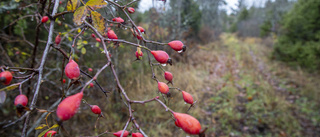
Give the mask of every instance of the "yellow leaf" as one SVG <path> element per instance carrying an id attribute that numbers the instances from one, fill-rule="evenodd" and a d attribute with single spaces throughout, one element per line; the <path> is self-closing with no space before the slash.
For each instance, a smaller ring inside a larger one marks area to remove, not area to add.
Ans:
<path id="1" fill-rule="evenodd" d="M 76 11 L 75 11 L 73 20 L 75 24 L 79 26 L 80 25 L 82 24 L 86 17 L 88 11 L 86 7 L 84 6 L 79 7 Z"/>
<path id="2" fill-rule="evenodd" d="M 93 11 L 92 13 L 91 11 L 92 18 L 92 22 L 93 26 L 97 29 L 100 34 L 104 34 L 105 28 L 105 20 L 100 13 Z"/>
<path id="3" fill-rule="evenodd" d="M 107 2 L 103 0 L 89 0 L 86 4 L 86 6 L 89 6 L 95 10 L 96 9 L 102 8 L 107 6 Z"/>
<path id="4" fill-rule="evenodd" d="M 19 87 L 20 84 L 13 84 L 4 88 L 0 89 L 0 91 L 8 91 L 16 89 L 18 87 Z"/>
<path id="5" fill-rule="evenodd" d="M 60 125 L 56 124 L 54 125 L 48 129 L 41 132 L 38 136 L 39 137 L 45 136 L 44 135 L 45 133 L 54 128 L 60 127 L 58 126 Z"/>
<path id="6" fill-rule="evenodd" d="M 88 41 L 83 41 L 83 44 L 88 44 Z"/>
<path id="7" fill-rule="evenodd" d="M 67 7 L 67 11 L 69 11 L 74 12 L 80 4 L 79 0 L 68 0 Z"/>
<path id="8" fill-rule="evenodd" d="M 35 130 L 39 130 L 47 126 L 46 124 L 41 124 L 41 125 L 35 128 Z"/>
<path id="9" fill-rule="evenodd" d="M 86 49 L 84 48 L 82 48 L 81 51 L 82 54 L 86 54 Z"/>

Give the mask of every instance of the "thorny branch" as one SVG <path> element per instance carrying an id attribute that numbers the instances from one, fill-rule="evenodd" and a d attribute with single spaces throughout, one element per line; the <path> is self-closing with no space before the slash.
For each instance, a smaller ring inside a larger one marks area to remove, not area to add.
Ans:
<path id="1" fill-rule="evenodd" d="M 50 45 L 52 44 L 52 37 L 54 26 L 54 21 L 51 21 L 50 24 L 49 32 L 48 36 L 48 40 L 41 60 L 41 63 L 38 69 L 39 71 L 37 85 L 35 89 L 34 94 L 32 101 L 30 105 L 30 109 L 33 110 L 35 105 L 36 104 L 39 91 L 42 79 L 44 65 L 46 60 Z M 28 114 L 25 121 L 22 133 L 22 135 L 20 136 L 25 137 L 26 135 L 27 127 L 29 122 L 30 116 L 30 114 Z M 53 11 L 51 15 L 53 16 L 54 15 L 57 13 L 58 5 L 59 7 L 59 0 L 55 0 L 54 5 Z"/>

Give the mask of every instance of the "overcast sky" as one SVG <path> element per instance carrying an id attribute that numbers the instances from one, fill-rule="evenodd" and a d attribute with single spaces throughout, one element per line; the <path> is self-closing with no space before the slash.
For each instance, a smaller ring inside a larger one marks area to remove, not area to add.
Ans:
<path id="1" fill-rule="evenodd" d="M 148 8 L 152 7 L 152 0 L 141 0 L 139 8 L 140 11 L 145 12 L 143 11 L 150 9 Z M 248 6 L 252 6 L 253 4 L 257 6 L 261 6 L 263 5 L 265 0 L 244 0 L 246 1 L 246 5 Z M 235 8 L 238 0 L 226 0 L 227 4 L 225 7 L 227 10 L 230 14 L 232 6 L 234 8 Z M 157 1 L 157 3 L 161 3 L 163 2 Z M 169 1 L 171 0 L 167 0 Z M 167 2 L 166 4 L 168 4 Z"/>

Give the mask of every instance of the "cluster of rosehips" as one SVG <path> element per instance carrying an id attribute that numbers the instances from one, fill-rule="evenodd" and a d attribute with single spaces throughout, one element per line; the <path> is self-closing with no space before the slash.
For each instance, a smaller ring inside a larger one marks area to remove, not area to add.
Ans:
<path id="1" fill-rule="evenodd" d="M 83 95 L 83 90 L 81 92 L 66 98 L 59 104 L 56 113 L 60 122 L 65 121 L 69 119 L 74 116 L 80 106 Z M 186 133 L 194 135 L 201 134 L 201 126 L 198 120 L 191 116 L 187 114 L 179 113 L 172 111 L 175 121 L 175 125 L 183 129 Z M 79 79 L 80 74 L 80 70 L 78 64 L 74 60 L 70 59 L 69 63 L 65 66 L 65 75 L 70 79 L 75 80 Z M 154 57 L 159 63 L 164 65 L 168 64 L 172 65 L 172 61 L 169 56 L 165 51 L 159 50 L 149 50 Z M 168 43 L 171 48 L 179 53 L 186 51 L 186 47 L 181 41 L 175 40 Z M 15 105 L 26 106 L 28 100 L 25 95 L 19 95 L 15 101 Z M 169 94 L 169 88 L 167 84 L 163 82 L 158 82 L 158 90 L 163 94 Z M 133 36 L 140 40 L 142 39 L 141 33 L 145 33 L 145 30 L 139 25 L 136 30 L 132 30 Z M 181 91 L 183 96 L 184 101 L 189 104 L 194 104 L 193 98 L 190 94 L 184 91 Z M 107 32 L 104 36 L 110 39 L 118 39 L 118 38 L 114 31 L 108 28 Z M 12 77 L 5 76 L 10 74 L 0 74 L 0 80 L 5 84 L 11 81 Z M 165 70 L 164 76 L 168 83 L 172 83 L 173 75 L 169 72 Z M 101 110 L 98 106 L 94 105 L 90 105 L 92 112 L 96 114 L 101 115 Z M 123 137 L 127 137 L 130 132 L 122 130 L 112 134 L 118 137 L 123 133 Z M 135 53 L 137 60 L 141 59 L 143 55 L 140 46 Z M 111 20 L 120 24 L 125 24 L 125 21 L 120 17 L 116 17 Z M 61 41 L 60 33 L 55 39 L 55 43 L 58 45 Z M 143 137 L 142 133 L 132 133 L 132 137 Z M 135 12 L 134 8 L 130 7 L 127 9 L 130 14 Z M 102 42 L 100 38 L 96 38 L 95 34 L 90 35 L 98 42 Z M 49 18 L 45 15 L 42 19 L 43 23 L 47 22 Z M 57 133 L 54 131 L 48 131 L 45 136 L 50 133 L 52 136 Z M 93 85 L 91 82 L 90 84 L 91 88 Z M 62 80 L 65 82 L 65 79 Z"/>

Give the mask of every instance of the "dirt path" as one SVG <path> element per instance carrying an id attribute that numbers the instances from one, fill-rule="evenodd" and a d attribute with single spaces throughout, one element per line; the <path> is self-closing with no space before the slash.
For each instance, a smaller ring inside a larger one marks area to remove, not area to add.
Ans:
<path id="1" fill-rule="evenodd" d="M 240 41 L 234 35 L 226 34 L 221 36 L 222 43 L 214 43 L 201 47 L 199 51 L 193 56 L 196 69 L 205 68 L 208 74 L 203 81 L 204 85 L 202 100 L 206 101 L 202 104 L 210 106 L 203 110 L 212 123 L 208 124 L 214 128 L 208 129 L 212 136 L 274 136 L 320 136 L 320 130 L 319 125 L 320 121 L 319 90 L 319 85 L 317 84 L 320 80 L 316 75 L 312 75 L 301 70 L 294 70 L 283 63 L 270 60 L 270 57 L 272 49 L 260 44 L 261 40 L 252 38 Z"/>

